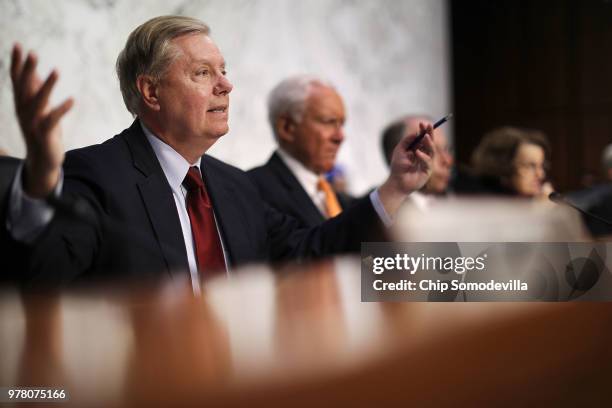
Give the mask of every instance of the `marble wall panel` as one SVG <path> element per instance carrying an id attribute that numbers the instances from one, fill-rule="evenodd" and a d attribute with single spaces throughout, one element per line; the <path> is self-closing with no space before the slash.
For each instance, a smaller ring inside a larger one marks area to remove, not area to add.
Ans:
<path id="1" fill-rule="evenodd" d="M 446 0 L 313 0 L 303 1 L 281 0 L 55 0 L 0 0 L 0 146 L 16 157 L 26 154 L 15 119 L 8 69 L 11 46 L 15 40 L 38 53 L 44 74 L 55 66 L 60 72 L 60 80 L 54 96 L 55 103 L 70 95 L 76 97 L 76 105 L 64 121 L 64 137 L 66 150 L 103 141 L 130 125 L 131 117 L 123 105 L 114 70 L 115 59 L 131 30 L 150 17 L 163 14 L 184 14 L 202 19 L 212 27 L 212 34 L 225 56 L 234 87 L 230 117 L 230 132 L 211 149 L 211 154 L 246 170 L 265 161 L 275 146 L 266 118 L 266 95 L 281 78 L 298 73 L 308 73 L 325 77 L 334 83 L 344 98 L 347 108 L 346 141 L 339 155 L 339 161 L 347 170 L 351 192 L 362 193 L 385 178 L 386 172 L 379 146 L 379 134 L 388 121 L 406 112 L 427 112 L 437 117 L 450 111 L 450 70 L 448 8 Z"/>

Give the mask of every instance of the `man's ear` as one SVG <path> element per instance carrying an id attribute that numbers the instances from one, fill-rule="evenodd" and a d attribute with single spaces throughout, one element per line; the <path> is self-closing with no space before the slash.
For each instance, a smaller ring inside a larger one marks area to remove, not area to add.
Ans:
<path id="1" fill-rule="evenodd" d="M 155 111 L 159 111 L 160 107 L 158 97 L 158 82 L 154 78 L 149 75 L 141 75 L 137 77 L 136 83 L 137 87 L 142 97 L 142 102 L 150 109 Z"/>
<path id="2" fill-rule="evenodd" d="M 288 115 L 283 115 L 278 117 L 275 124 L 277 134 L 280 141 L 289 143 L 293 141 L 295 137 L 294 135 L 296 124 L 293 118 Z"/>

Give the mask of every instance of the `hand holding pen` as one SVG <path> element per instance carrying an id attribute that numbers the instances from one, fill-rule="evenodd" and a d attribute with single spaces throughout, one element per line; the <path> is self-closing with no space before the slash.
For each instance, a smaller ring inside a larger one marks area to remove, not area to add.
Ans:
<path id="1" fill-rule="evenodd" d="M 424 129 L 421 129 L 416 138 L 408 145 L 407 150 L 415 150 L 422 141 L 425 136 L 428 132 Z M 453 117 L 453 113 L 451 113 L 434 123 L 433 128 L 434 130 L 440 126 L 445 123 Z"/>

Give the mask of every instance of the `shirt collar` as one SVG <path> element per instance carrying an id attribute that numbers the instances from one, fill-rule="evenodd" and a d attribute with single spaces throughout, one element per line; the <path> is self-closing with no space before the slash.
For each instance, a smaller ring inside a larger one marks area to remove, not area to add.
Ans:
<path id="1" fill-rule="evenodd" d="M 277 152 L 283 161 L 292 172 L 296 178 L 311 197 L 318 192 L 317 186 L 320 175 L 313 172 L 307 168 L 300 162 L 280 147 L 278 147 Z"/>
<path id="2" fill-rule="evenodd" d="M 171 147 L 155 135 L 140 121 L 139 121 L 144 133 L 152 147 L 173 192 L 180 194 L 181 192 L 181 186 L 190 167 L 195 166 L 200 168 L 201 158 L 199 158 L 195 164 L 191 164 L 182 156 Z"/>

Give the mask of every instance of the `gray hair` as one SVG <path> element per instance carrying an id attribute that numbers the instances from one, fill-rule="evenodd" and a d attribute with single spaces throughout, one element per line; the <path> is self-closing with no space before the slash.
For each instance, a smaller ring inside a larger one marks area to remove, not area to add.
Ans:
<path id="1" fill-rule="evenodd" d="M 300 122 L 305 108 L 306 101 L 310 94 L 313 86 L 324 86 L 334 89 L 334 86 L 329 82 L 311 75 L 297 75 L 286 79 L 282 81 L 273 88 L 268 97 L 268 119 L 275 137 L 278 139 L 276 124 L 278 118 L 288 114 L 294 121 Z"/>
<path id="2" fill-rule="evenodd" d="M 612 169 L 612 144 L 608 144 L 604 149 L 602 153 L 601 162 L 604 170 L 606 171 L 610 169 Z"/>
<path id="3" fill-rule="evenodd" d="M 186 34 L 197 33 L 208 35 L 210 31 L 209 27 L 201 21 L 194 18 L 172 15 L 167 16 L 160 16 L 149 20 L 138 27 L 129 35 L 124 48 L 117 57 L 116 69 L 124 102 L 127 108 L 135 117 L 138 113 L 141 101 L 141 95 L 136 83 L 138 77 L 142 75 L 149 75 L 159 81 L 178 54 L 176 48 L 172 46 L 171 41 L 175 38 Z"/>

